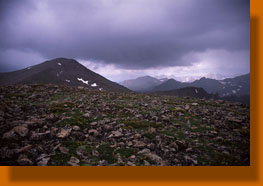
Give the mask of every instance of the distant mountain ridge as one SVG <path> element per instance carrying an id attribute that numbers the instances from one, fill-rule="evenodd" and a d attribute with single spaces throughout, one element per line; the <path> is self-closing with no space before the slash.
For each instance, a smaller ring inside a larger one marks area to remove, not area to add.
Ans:
<path id="1" fill-rule="evenodd" d="M 57 58 L 52 60 L 46 61 L 40 64 L 36 65 L 20 70 L 12 72 L 0 73 L 0 85 L 26 84 L 53 84 L 73 86 L 81 86 L 86 87 L 92 89 L 113 91 L 116 92 L 130 92 L 130 90 L 116 83 L 111 81 L 96 73 L 90 70 L 73 59 L 61 58 Z"/>
<path id="2" fill-rule="evenodd" d="M 132 79 L 120 82 L 120 84 L 130 89 L 131 90 L 139 92 L 145 92 L 150 91 L 155 87 L 159 85 L 165 81 L 165 79 L 162 79 L 160 80 L 150 76 L 142 76 L 144 77 L 139 77 L 135 79 Z"/>
<path id="3" fill-rule="evenodd" d="M 122 85 L 139 92 L 147 92 L 168 91 L 188 87 L 192 87 L 203 88 L 207 93 L 212 94 L 217 94 L 221 97 L 232 96 L 237 96 L 250 95 L 250 74 L 247 74 L 239 76 L 232 78 L 227 78 L 222 80 L 218 80 L 204 77 L 194 81 L 190 83 L 182 82 L 172 79 L 163 79 L 163 82 L 161 79 L 157 79 L 149 76 L 146 78 L 151 79 L 151 82 L 142 80 L 146 77 L 141 77 L 133 80 L 128 80 L 124 81 L 129 83 L 130 84 L 122 83 Z M 135 90 L 134 85 L 138 84 L 141 86 L 137 86 Z M 153 85 L 158 84 L 155 86 Z"/>
<path id="4" fill-rule="evenodd" d="M 189 83 L 194 81 L 197 80 L 201 79 L 203 77 L 212 79 L 221 80 L 228 78 L 230 77 L 217 73 L 209 73 L 204 75 L 203 76 L 199 75 L 181 76 L 168 75 L 163 75 L 155 76 L 155 78 L 160 79 L 166 78 L 167 79 L 172 79 L 176 80 L 180 82 L 187 82 Z"/>
<path id="5" fill-rule="evenodd" d="M 151 77 L 150 79 L 159 80 L 159 85 L 155 86 L 151 81 L 149 85 L 147 85 L 148 82 L 141 81 L 141 78 L 138 78 L 131 81 L 128 80 L 126 81 L 130 83 L 129 86 L 122 84 L 130 88 L 133 86 L 132 83 L 137 83 L 138 79 L 140 82 L 140 86 L 149 88 L 147 89 L 139 89 L 133 90 L 138 92 L 155 93 L 162 95 L 169 95 L 184 96 L 197 97 L 194 93 L 194 88 L 202 88 L 199 92 L 206 91 L 203 94 L 205 98 L 209 98 L 222 99 L 229 101 L 235 101 L 247 104 L 249 104 L 250 100 L 250 73 L 243 75 L 232 78 L 228 78 L 221 80 L 212 79 L 203 77 L 190 83 L 188 82 L 181 82 L 174 79 L 167 79 L 163 76 L 157 77 L 161 79 Z M 183 89 L 188 87 L 192 87 L 188 89 Z M 162 82 L 162 78 L 164 78 Z"/>

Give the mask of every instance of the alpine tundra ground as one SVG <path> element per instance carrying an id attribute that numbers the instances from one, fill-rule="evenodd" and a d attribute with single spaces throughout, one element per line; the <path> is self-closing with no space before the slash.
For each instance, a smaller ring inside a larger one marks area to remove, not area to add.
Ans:
<path id="1" fill-rule="evenodd" d="M 249 106 L 238 103 L 202 99 L 182 98 L 171 96 L 162 96 L 132 93 L 115 93 L 103 91 L 89 90 L 82 87 L 71 87 L 51 85 L 19 85 L 15 86 L 0 86 L 0 165 L 39 165 L 43 166 L 50 165 L 97 166 L 152 166 L 211 165 L 249 165 L 250 159 L 250 115 Z"/>

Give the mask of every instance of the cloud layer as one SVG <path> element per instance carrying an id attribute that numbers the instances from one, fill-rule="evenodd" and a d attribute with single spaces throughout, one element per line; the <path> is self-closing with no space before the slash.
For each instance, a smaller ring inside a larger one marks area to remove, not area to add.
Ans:
<path id="1" fill-rule="evenodd" d="M 6 66 L 14 66 L 19 67 L 25 64 L 44 59 L 50 59 L 58 57 L 66 57 L 92 61 L 96 63 L 110 64 L 122 69 L 141 69 L 186 66 L 190 66 L 198 62 L 197 54 L 211 50 L 220 51 L 224 50 L 228 53 L 235 53 L 249 54 L 250 40 L 249 23 L 249 0 L 131 0 L 45 0 L 41 1 L 27 0 L 19 1 L 0 1 L 0 68 Z M 13 55 L 9 53 L 22 53 L 26 57 L 21 60 L 21 55 Z M 233 61 L 234 66 L 240 63 Z M 241 63 L 249 64 L 249 60 Z"/>

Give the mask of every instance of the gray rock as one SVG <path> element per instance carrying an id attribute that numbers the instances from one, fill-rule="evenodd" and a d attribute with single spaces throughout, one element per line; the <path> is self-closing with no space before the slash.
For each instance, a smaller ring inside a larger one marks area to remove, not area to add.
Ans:
<path id="1" fill-rule="evenodd" d="M 31 145 L 27 145 L 21 148 L 16 150 L 16 153 L 27 152 L 34 146 Z"/>
<path id="2" fill-rule="evenodd" d="M 57 135 L 58 138 L 65 138 L 69 136 L 72 129 L 66 129 L 62 128 L 61 130 Z"/>
<path id="3" fill-rule="evenodd" d="M 98 164 L 100 166 L 107 166 L 108 164 L 109 163 L 105 160 L 100 160 Z"/>
<path id="4" fill-rule="evenodd" d="M 128 166 L 135 166 L 137 165 L 129 161 L 127 163 Z"/>
<path id="5" fill-rule="evenodd" d="M 95 137 L 99 135 L 99 132 L 98 131 L 94 129 L 90 129 L 88 132 L 90 135 L 95 136 Z"/>
<path id="6" fill-rule="evenodd" d="M 76 125 L 75 126 L 74 125 L 72 129 L 75 131 L 79 131 L 80 129 L 80 127 Z"/>
<path id="7" fill-rule="evenodd" d="M 69 149 L 65 147 L 61 146 L 60 145 L 59 149 L 62 153 L 67 154 L 69 151 Z"/>
<path id="8" fill-rule="evenodd" d="M 131 155 L 129 158 L 129 160 L 134 161 L 136 160 L 136 156 L 135 155 Z"/>
<path id="9" fill-rule="evenodd" d="M 50 159 L 50 157 L 44 157 L 46 158 L 42 158 L 37 164 L 39 166 L 47 166 Z"/>
<path id="10" fill-rule="evenodd" d="M 47 131 L 43 133 L 37 133 L 33 131 L 32 132 L 30 138 L 32 140 L 42 140 L 44 138 L 49 137 L 51 132 L 49 131 Z"/>
<path id="11" fill-rule="evenodd" d="M 159 156 L 153 153 L 147 153 L 146 155 L 153 161 L 157 163 L 159 166 L 162 162 L 162 158 Z"/>
<path id="12" fill-rule="evenodd" d="M 22 166 L 26 166 L 33 165 L 33 162 L 29 159 L 28 158 L 26 155 L 20 155 L 17 161 L 18 164 Z"/>
<path id="13" fill-rule="evenodd" d="M 144 160 L 143 163 L 144 161 L 144 166 L 151 166 L 151 165 L 148 161 Z"/>
<path id="14" fill-rule="evenodd" d="M 82 117 L 89 118 L 90 118 L 90 113 L 86 113 L 82 115 L 84 116 Z"/>
<path id="15" fill-rule="evenodd" d="M 119 131 L 112 131 L 111 135 L 109 135 L 110 139 L 112 137 L 118 138 L 123 136 L 123 134 Z"/>
<path id="16" fill-rule="evenodd" d="M 13 128 L 13 131 L 22 137 L 25 137 L 28 133 L 28 128 L 24 126 L 17 126 Z"/>
<path id="17" fill-rule="evenodd" d="M 92 126 L 94 126 L 98 125 L 98 122 L 95 121 L 89 124 Z"/>
<path id="18" fill-rule="evenodd" d="M 10 130 L 10 131 L 3 134 L 2 138 L 4 139 L 13 140 L 11 139 L 16 139 L 17 137 L 14 131 L 12 130 Z"/>
<path id="19" fill-rule="evenodd" d="M 134 147 L 141 148 L 145 147 L 146 145 L 144 142 L 140 141 L 135 141 Z"/>
<path id="20" fill-rule="evenodd" d="M 151 153 L 150 152 L 150 150 L 146 148 L 142 150 L 137 153 L 138 155 L 143 154 Z"/>
<path id="21" fill-rule="evenodd" d="M 79 166 L 79 163 L 81 161 L 77 158 L 73 156 L 71 156 L 70 160 L 66 163 L 70 164 L 72 166 Z"/>

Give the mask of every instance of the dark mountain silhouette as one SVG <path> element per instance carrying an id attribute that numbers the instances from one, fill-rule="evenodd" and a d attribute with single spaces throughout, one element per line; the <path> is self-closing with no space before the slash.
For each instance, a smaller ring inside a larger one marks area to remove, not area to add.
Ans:
<path id="1" fill-rule="evenodd" d="M 188 83 L 183 83 L 173 79 L 170 79 L 157 86 L 152 89 L 151 91 L 167 91 L 181 88 L 189 86 L 188 85 Z"/>
<path id="2" fill-rule="evenodd" d="M 213 98 L 217 98 L 219 97 L 213 94 L 208 94 L 203 88 L 191 87 L 184 87 L 186 88 L 181 88 L 173 90 L 167 91 L 160 91 L 154 92 L 154 94 L 163 95 L 175 96 L 184 97 L 200 98 L 204 98 L 208 99 Z"/>
<path id="3" fill-rule="evenodd" d="M 75 60 L 74 59 L 58 58 L 46 62 L 20 70 L 12 72 L 0 73 L 0 85 L 26 84 L 53 84 L 73 86 L 80 86 L 87 87 L 91 89 L 105 90 L 109 91 L 120 92 L 129 92 L 130 90 L 116 83 L 111 81 L 96 73 L 88 69 Z"/>

